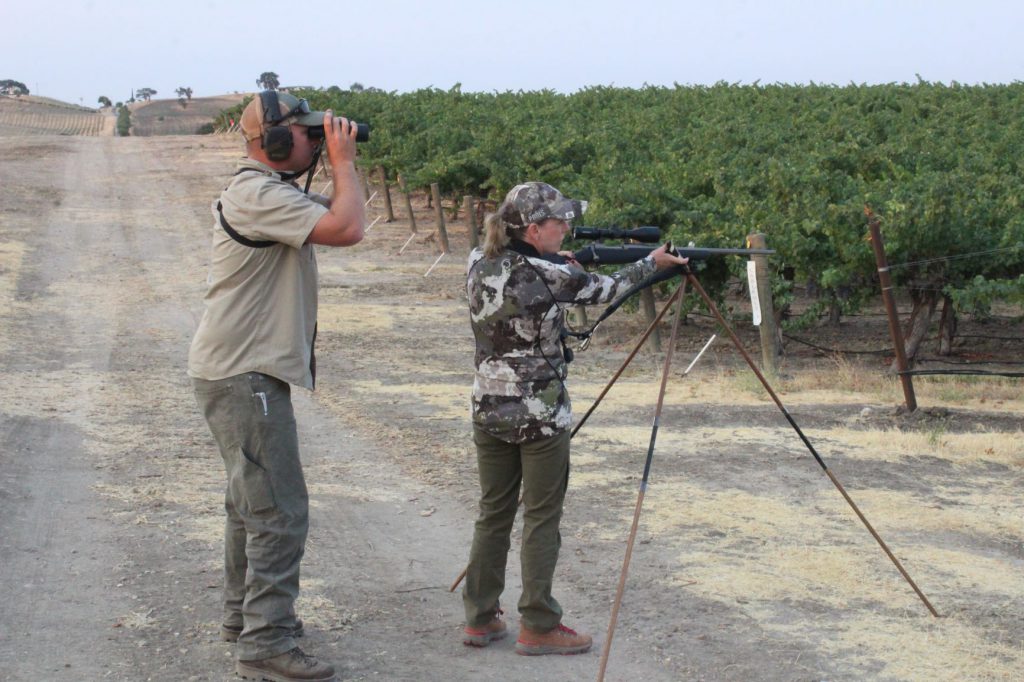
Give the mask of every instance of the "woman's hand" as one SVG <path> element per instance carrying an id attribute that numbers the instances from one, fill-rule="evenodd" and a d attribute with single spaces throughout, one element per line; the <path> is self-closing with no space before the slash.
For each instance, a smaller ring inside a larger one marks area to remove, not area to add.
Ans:
<path id="1" fill-rule="evenodd" d="M 654 250 L 650 255 L 653 259 L 657 270 L 662 270 L 670 267 L 687 264 L 689 259 L 681 257 L 669 251 L 670 242 L 667 242 Z"/>

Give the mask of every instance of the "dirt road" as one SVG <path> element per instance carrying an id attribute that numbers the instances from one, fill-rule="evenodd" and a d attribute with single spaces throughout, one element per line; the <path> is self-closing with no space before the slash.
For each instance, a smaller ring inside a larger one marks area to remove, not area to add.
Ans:
<path id="1" fill-rule="evenodd" d="M 6 391 L 0 414 L 0 678 L 11 680 L 232 680 L 231 645 L 218 641 L 223 474 L 217 451 L 195 406 L 185 371 L 188 344 L 200 314 L 211 225 L 208 203 L 226 181 L 240 148 L 235 140 L 217 137 L 0 137 L 0 301 L 0 366 Z M 618 680 L 1018 679 L 1024 667 L 1024 529 L 1020 508 L 1024 463 L 1019 447 L 1024 407 L 1018 391 L 953 409 L 900 432 L 889 402 L 843 389 L 844 378 L 789 396 L 790 408 L 945 618 L 931 619 L 764 397 L 744 388 L 724 346 L 692 376 L 672 383 L 641 529 L 607 677 Z M 347 680 L 584 680 L 596 677 L 599 655 L 535 659 L 514 656 L 511 639 L 482 651 L 458 644 L 462 601 L 446 589 L 465 563 L 475 505 L 475 469 L 467 422 L 472 350 L 461 287 L 466 234 L 453 234 L 459 252 L 423 277 L 436 256 L 424 230 L 400 257 L 406 227 L 378 223 L 355 249 L 322 250 L 318 390 L 294 392 L 313 514 L 298 612 L 306 623 L 306 648 L 334 662 Z M 568 622 L 603 642 L 646 446 L 660 357 L 645 351 L 576 445 L 556 588 Z M 637 321 L 622 320 L 572 365 L 578 413 L 589 404 L 638 334 Z M 518 593 L 517 552 L 513 549 L 506 608 L 513 612 Z M 709 331 L 691 325 L 685 348 L 701 346 Z"/>

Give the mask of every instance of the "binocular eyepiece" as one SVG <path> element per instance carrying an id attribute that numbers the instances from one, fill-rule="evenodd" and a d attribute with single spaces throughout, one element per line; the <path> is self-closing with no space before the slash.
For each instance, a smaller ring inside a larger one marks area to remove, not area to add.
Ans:
<path id="1" fill-rule="evenodd" d="M 661 241 L 661 229 L 652 225 L 630 229 L 620 228 L 601 228 L 573 227 L 573 238 L 593 240 L 604 239 L 618 239 L 623 240 L 627 239 L 645 243 L 657 243 Z"/>
<path id="2" fill-rule="evenodd" d="M 369 140 L 370 130 L 369 124 L 363 123 L 356 123 L 357 131 L 356 142 L 365 142 Z M 307 130 L 307 134 L 310 140 L 319 141 L 323 139 L 325 135 L 323 124 L 315 126 L 309 126 Z"/>

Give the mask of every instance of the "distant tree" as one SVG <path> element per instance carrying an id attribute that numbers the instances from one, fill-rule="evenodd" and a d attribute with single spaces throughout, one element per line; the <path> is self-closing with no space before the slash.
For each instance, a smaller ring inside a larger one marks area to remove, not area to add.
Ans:
<path id="1" fill-rule="evenodd" d="M 379 93 L 384 92 L 378 88 L 371 86 L 365 86 L 361 83 L 357 82 L 353 82 L 349 87 L 349 91 L 353 93 Z"/>
<path id="2" fill-rule="evenodd" d="M 278 75 L 273 72 L 263 72 L 257 81 L 257 85 L 268 90 L 276 90 L 280 84 Z"/>
<path id="3" fill-rule="evenodd" d="M 123 137 L 126 136 L 130 136 L 131 121 L 129 108 L 125 107 L 121 107 L 118 112 L 116 127 L 118 135 Z"/>
<path id="4" fill-rule="evenodd" d="M 152 96 L 157 94 L 157 91 L 153 89 L 148 87 L 144 87 L 137 90 L 135 93 L 136 96 L 148 102 Z"/>
<path id="5" fill-rule="evenodd" d="M 112 102 L 107 96 L 101 95 L 97 101 L 102 107 L 112 107 Z"/>
<path id="6" fill-rule="evenodd" d="M 188 87 L 179 87 L 175 91 L 179 98 L 179 99 L 183 97 L 190 101 L 192 96 L 193 92 L 192 88 Z"/>
<path id="7" fill-rule="evenodd" d="M 29 90 L 25 84 L 15 80 L 5 79 L 0 81 L 0 94 L 19 96 L 29 94 Z"/>

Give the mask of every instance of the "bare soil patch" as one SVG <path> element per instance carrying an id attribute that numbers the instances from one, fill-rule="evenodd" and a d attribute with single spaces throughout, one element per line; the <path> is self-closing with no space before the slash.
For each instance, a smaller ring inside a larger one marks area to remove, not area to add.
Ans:
<path id="1" fill-rule="evenodd" d="M 715 329 L 707 318 L 693 313 L 684 325 L 662 417 L 652 471 L 607 678 L 617 680 L 1017 680 L 1024 665 L 1024 524 L 1019 507 L 1024 474 L 1024 395 L 1013 380 L 919 379 L 920 416 L 898 415 L 899 386 L 882 374 L 884 359 L 836 359 L 790 341 L 777 389 L 793 416 L 943 617 L 931 618 L 726 343 L 718 340 L 689 376 L 680 373 Z M 0 408 L 0 549 L 6 598 L 0 606 L 0 668 L 10 680 L 150 679 L 231 680 L 231 646 L 218 641 L 223 475 L 216 449 L 195 407 L 184 371 L 187 347 L 201 310 L 213 200 L 242 150 L 237 138 L 167 136 L 158 138 L 0 137 L 0 299 L 0 367 L 9 397 Z M 346 679 L 433 680 L 492 678 L 533 680 L 594 679 L 646 453 L 663 355 L 644 349 L 576 439 L 556 590 L 571 625 L 594 634 L 598 650 L 587 656 L 534 660 L 512 654 L 512 639 L 480 651 L 460 645 L 461 600 L 447 590 L 467 557 L 477 491 L 468 417 L 473 353 L 462 286 L 468 234 L 461 220 L 449 225 L 453 252 L 424 277 L 437 255 L 430 211 L 417 199 L 418 234 L 406 248 L 408 224 L 378 222 L 356 248 L 318 252 L 322 280 L 317 392 L 294 392 L 314 518 L 299 607 L 308 634 L 303 646 L 335 662 Z M 645 325 L 638 314 L 618 314 L 571 366 L 570 390 L 581 415 L 635 343 Z M 867 315 L 801 334 L 821 346 L 885 348 L 884 322 Z M 505 606 L 513 616 L 519 592 L 515 536 Z M 1020 323 L 1007 314 L 998 335 L 1020 333 Z M 736 324 L 751 349 L 757 337 L 748 324 Z"/>

